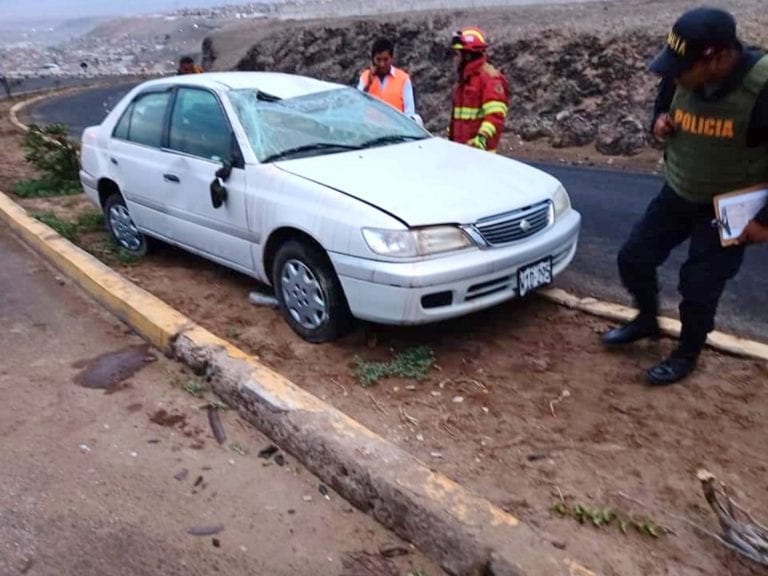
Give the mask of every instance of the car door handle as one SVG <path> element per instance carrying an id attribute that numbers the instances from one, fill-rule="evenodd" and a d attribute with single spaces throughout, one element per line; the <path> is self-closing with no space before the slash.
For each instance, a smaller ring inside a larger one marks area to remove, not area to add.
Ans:
<path id="1" fill-rule="evenodd" d="M 114 157 L 110 157 L 110 162 L 115 165 L 118 165 L 118 160 Z"/>
<path id="2" fill-rule="evenodd" d="M 180 180 L 178 176 L 174 174 L 164 174 L 163 177 L 166 182 L 169 182 L 180 183 Z"/>

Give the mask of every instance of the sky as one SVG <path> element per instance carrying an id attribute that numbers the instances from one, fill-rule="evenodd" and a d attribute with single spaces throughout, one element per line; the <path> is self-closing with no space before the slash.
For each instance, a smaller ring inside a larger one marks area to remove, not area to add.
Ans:
<path id="1" fill-rule="evenodd" d="M 17 0 L 0 0 L 0 10 L 3 20 L 9 20 L 51 18 L 75 18 L 83 16 L 120 16 L 154 12 L 165 12 L 185 8 L 196 8 L 239 3 L 232 0 L 60 0 L 33 0 L 29 2 L 21 2 Z"/>

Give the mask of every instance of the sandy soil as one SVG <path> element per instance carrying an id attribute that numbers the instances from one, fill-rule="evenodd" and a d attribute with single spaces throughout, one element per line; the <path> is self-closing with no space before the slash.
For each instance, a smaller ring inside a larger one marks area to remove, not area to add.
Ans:
<path id="1" fill-rule="evenodd" d="M 441 471 L 526 520 L 557 548 L 566 548 L 575 558 L 607 575 L 758 575 L 759 571 L 674 515 L 714 531 L 718 527 L 698 490 L 695 472 L 702 465 L 730 483 L 758 517 L 768 518 L 768 462 L 764 448 L 768 440 L 768 425 L 763 416 L 768 410 L 768 371 L 764 364 L 706 352 L 697 373 L 683 385 L 656 391 L 644 386 L 641 372 L 674 346 L 668 340 L 609 353 L 600 347 L 597 334 L 609 326 L 603 321 L 531 299 L 507 304 L 459 321 L 421 328 L 397 329 L 365 325 L 340 343 L 318 347 L 297 339 L 274 309 L 252 306 L 246 299 L 254 285 L 250 279 L 166 246 L 137 264 L 119 267 L 124 274 L 208 328 L 261 358 L 264 362 Z M 364 390 L 353 372 L 354 357 L 386 361 L 394 353 L 422 343 L 434 350 L 438 365 L 424 381 L 387 380 Z M 610 507 L 651 520 L 673 531 L 655 539 L 631 531 L 626 537 L 615 527 L 597 528 L 558 516 L 550 510 L 561 498 L 571 504 Z M 16 140 L 2 124 L 3 144 L 0 154 L 0 182 L 4 187 L 29 173 L 12 145 Z M 89 243 L 102 241 L 91 235 Z"/>

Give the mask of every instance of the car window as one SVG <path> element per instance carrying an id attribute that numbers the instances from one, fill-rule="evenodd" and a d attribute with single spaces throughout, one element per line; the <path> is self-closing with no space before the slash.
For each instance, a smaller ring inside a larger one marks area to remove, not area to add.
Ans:
<path id="1" fill-rule="evenodd" d="M 256 156 L 261 161 L 293 149 L 316 146 L 314 153 L 328 153 L 348 148 L 363 147 L 369 143 L 384 139 L 393 144 L 401 140 L 428 138 L 430 134 L 420 127 L 415 122 L 388 105 L 353 88 L 340 88 L 286 99 L 268 98 L 256 90 L 250 89 L 232 90 L 229 97 Z"/>
<path id="2" fill-rule="evenodd" d="M 171 92 L 151 93 L 138 96 L 124 114 L 115 131 L 114 136 L 118 138 L 124 138 L 130 141 L 154 147 L 161 147 L 165 114 Z M 127 131 L 123 135 L 124 123 L 127 123 Z"/>
<path id="3" fill-rule="evenodd" d="M 231 159 L 232 133 L 225 115 L 216 97 L 212 93 L 205 90 L 186 88 L 182 88 L 178 91 L 172 114 L 169 135 L 169 148 L 203 158 L 219 161 Z"/>
<path id="4" fill-rule="evenodd" d="M 123 114 L 113 132 L 113 137 L 125 140 L 128 140 L 130 126 L 131 116 L 133 112 L 133 104 L 131 104 L 126 110 Z"/>

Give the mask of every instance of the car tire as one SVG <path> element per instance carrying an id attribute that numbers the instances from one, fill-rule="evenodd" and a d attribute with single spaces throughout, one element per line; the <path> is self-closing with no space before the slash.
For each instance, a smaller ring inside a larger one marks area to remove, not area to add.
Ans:
<path id="1" fill-rule="evenodd" d="M 135 256 L 143 256 L 147 253 L 148 247 L 148 240 L 146 236 L 139 231 L 132 219 L 122 195 L 115 193 L 108 197 L 104 205 L 104 211 L 107 230 L 114 242 L 121 248 Z"/>
<path id="2" fill-rule="evenodd" d="M 273 285 L 281 312 L 293 330 L 306 341 L 313 343 L 322 343 L 332 341 L 344 335 L 352 328 L 353 320 L 341 284 L 326 253 L 321 249 L 308 243 L 295 240 L 289 240 L 280 246 L 275 256 L 272 271 Z"/>

